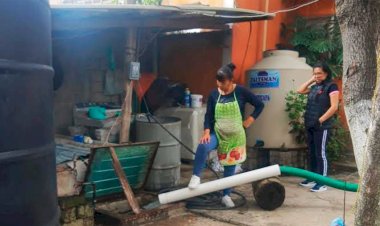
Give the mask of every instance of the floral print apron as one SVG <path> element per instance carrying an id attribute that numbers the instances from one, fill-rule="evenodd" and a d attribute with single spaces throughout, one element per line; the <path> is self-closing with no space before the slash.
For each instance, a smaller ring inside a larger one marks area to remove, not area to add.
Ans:
<path id="1" fill-rule="evenodd" d="M 239 105 L 234 91 L 234 101 L 226 103 L 219 103 L 220 97 L 220 93 L 216 104 L 215 111 L 215 130 L 218 140 L 218 157 L 221 165 L 225 166 L 236 165 L 245 161 L 246 157 L 246 137 Z"/>

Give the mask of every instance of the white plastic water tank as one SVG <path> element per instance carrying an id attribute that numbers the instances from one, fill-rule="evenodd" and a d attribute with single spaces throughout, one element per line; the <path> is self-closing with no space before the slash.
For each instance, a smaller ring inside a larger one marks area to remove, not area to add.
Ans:
<path id="1" fill-rule="evenodd" d="M 264 148 L 297 148 L 302 146 L 297 144 L 292 134 L 289 134 L 289 119 L 287 114 L 285 97 L 291 90 L 295 90 L 312 76 L 312 67 L 305 63 L 305 59 L 297 57 L 299 52 L 287 50 L 270 50 L 264 52 L 264 56 L 263 60 L 259 62 L 252 68 L 247 70 L 246 74 L 247 78 L 247 84 L 254 94 L 258 95 L 263 101 L 265 105 L 263 112 L 253 125 L 247 131 L 247 143 L 248 147 L 253 147 L 258 139 L 264 141 Z M 246 113 L 252 111 L 252 107 L 247 107 Z"/>

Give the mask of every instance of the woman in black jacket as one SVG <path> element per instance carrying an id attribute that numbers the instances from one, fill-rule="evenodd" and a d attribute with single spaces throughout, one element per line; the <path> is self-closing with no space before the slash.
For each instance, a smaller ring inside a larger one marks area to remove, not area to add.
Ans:
<path id="1" fill-rule="evenodd" d="M 326 147 L 328 142 L 330 131 L 333 121 L 332 117 L 338 109 L 339 97 L 339 93 L 337 85 L 332 81 L 331 72 L 326 63 L 316 63 L 313 68 L 313 77 L 299 87 L 297 92 L 300 94 L 307 94 L 308 97 L 304 120 L 307 133 L 307 140 L 309 152 L 308 154 L 310 171 L 326 176 L 327 175 L 328 164 L 326 156 Z M 311 187 L 310 191 L 319 192 L 327 190 L 327 187 L 310 180 L 305 180 L 299 184 L 305 187 Z"/>

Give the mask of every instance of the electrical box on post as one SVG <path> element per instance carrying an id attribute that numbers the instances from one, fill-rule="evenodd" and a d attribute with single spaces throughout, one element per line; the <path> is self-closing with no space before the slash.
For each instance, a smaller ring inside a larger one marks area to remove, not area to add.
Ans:
<path id="1" fill-rule="evenodd" d="M 140 76 L 140 63 L 138 62 L 131 62 L 129 66 L 129 79 L 132 80 L 139 80 Z"/>

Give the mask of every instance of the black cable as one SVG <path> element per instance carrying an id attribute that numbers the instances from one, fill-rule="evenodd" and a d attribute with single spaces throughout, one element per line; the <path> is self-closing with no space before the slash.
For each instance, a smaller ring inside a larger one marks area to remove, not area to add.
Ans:
<path id="1" fill-rule="evenodd" d="M 238 199 L 234 202 L 235 206 L 231 208 L 232 207 L 226 207 L 221 205 L 221 201 L 223 194 L 219 191 L 220 192 L 215 192 L 200 196 L 188 199 L 186 204 L 186 208 L 191 209 L 196 209 L 217 210 L 227 210 L 241 207 L 246 205 L 247 201 L 244 195 L 238 192 L 234 191 L 230 192 L 240 197 L 240 199 Z"/>
<path id="2" fill-rule="evenodd" d="M 244 195 L 243 194 L 236 191 L 231 191 L 232 195 L 233 194 L 241 198 L 235 201 L 235 206 L 231 208 L 231 207 L 222 206 L 221 204 L 221 200 L 223 196 L 222 192 L 221 191 L 217 191 L 215 192 L 214 192 L 199 196 L 187 199 L 186 202 L 186 208 L 191 209 L 195 209 L 216 210 L 227 210 L 241 207 L 245 205 L 246 205 L 247 201 Z M 165 189 L 160 190 L 159 193 L 160 194 L 184 188 L 184 186 L 177 186 L 177 187 Z"/>
<path id="3" fill-rule="evenodd" d="M 93 210 L 97 209 L 96 208 L 96 184 L 93 182 L 86 182 L 81 184 L 84 186 L 87 185 L 91 186 L 92 190 L 92 193 L 91 202 Z"/>
<path id="4" fill-rule="evenodd" d="M 185 144 L 173 134 L 161 124 L 157 118 L 150 113 L 145 97 L 143 97 L 143 100 L 147 109 L 148 113 L 146 115 L 149 122 L 151 122 L 150 119 L 151 118 L 164 130 L 178 142 L 188 151 L 194 155 L 195 155 L 195 152 L 189 147 Z M 206 164 L 207 166 L 213 173 L 217 178 L 218 180 L 220 177 L 215 170 L 213 170 L 211 166 L 207 163 Z"/>
<path id="5" fill-rule="evenodd" d="M 346 207 L 345 209 L 346 205 L 346 186 L 347 182 L 345 180 L 344 198 L 344 202 L 343 209 L 344 207 L 343 212 L 343 224 L 344 226 L 346 222 L 345 219 L 345 211 Z"/>
<path id="6" fill-rule="evenodd" d="M 240 77 L 242 77 L 244 64 L 245 62 L 248 50 L 251 36 L 252 30 L 252 23 L 250 20 L 249 25 L 250 25 L 249 29 L 249 33 L 247 42 L 245 51 L 242 63 L 241 62 L 241 66 Z"/>

